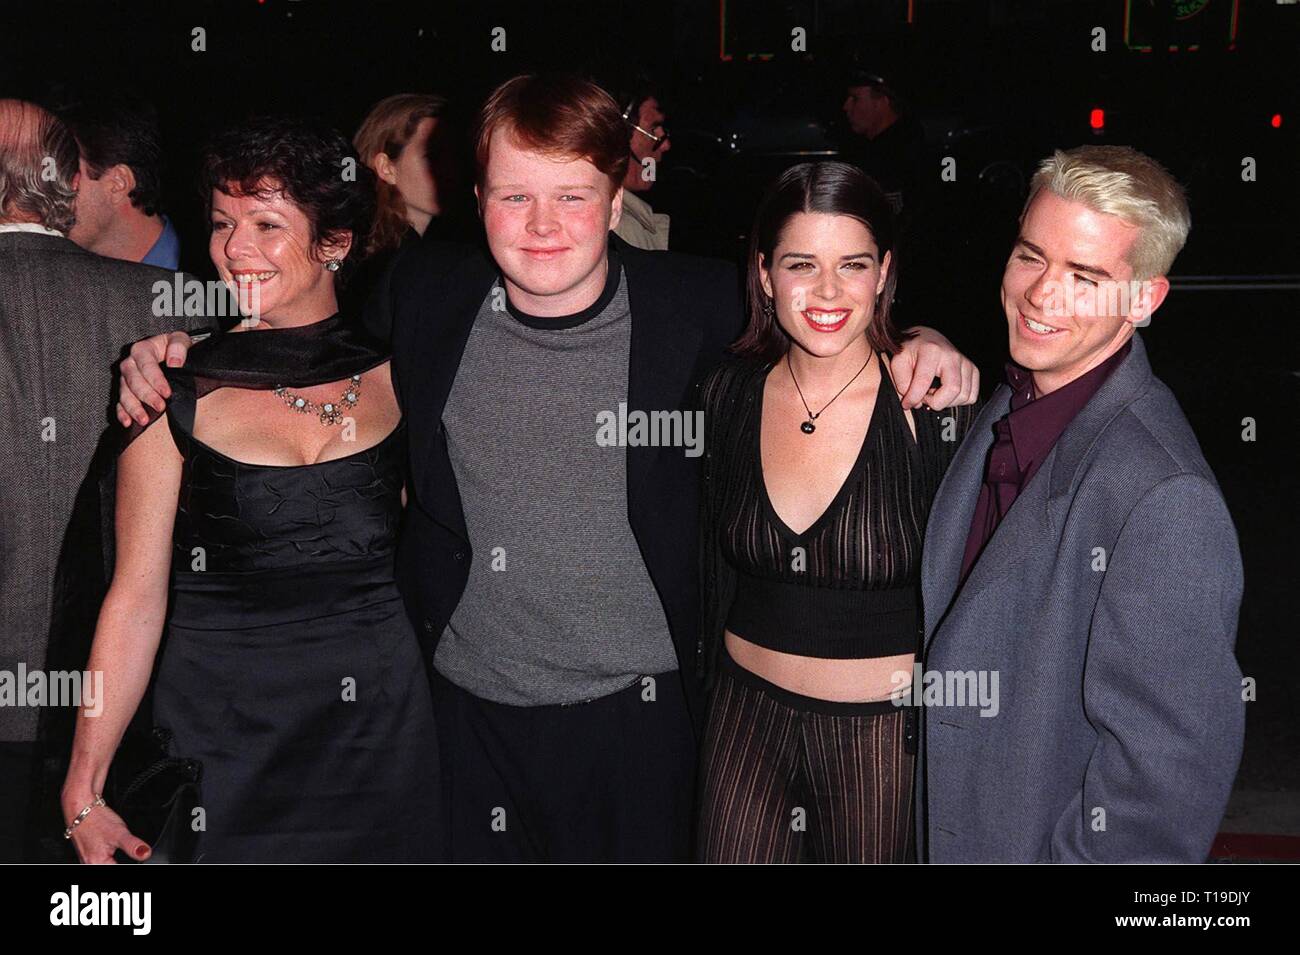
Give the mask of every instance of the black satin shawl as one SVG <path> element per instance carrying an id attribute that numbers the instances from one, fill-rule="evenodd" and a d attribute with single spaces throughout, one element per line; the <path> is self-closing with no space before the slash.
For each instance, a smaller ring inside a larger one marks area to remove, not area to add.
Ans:
<path id="1" fill-rule="evenodd" d="M 183 367 L 163 367 L 173 392 L 192 393 L 194 401 L 219 388 L 228 386 L 255 389 L 271 389 L 281 386 L 304 387 L 348 378 L 380 365 L 389 358 L 389 344 L 372 334 L 357 316 L 342 311 L 326 319 L 303 326 L 220 333 L 191 347 Z M 123 449 L 149 426 L 133 423 L 123 443 Z M 146 405 L 151 424 L 162 414 Z"/>

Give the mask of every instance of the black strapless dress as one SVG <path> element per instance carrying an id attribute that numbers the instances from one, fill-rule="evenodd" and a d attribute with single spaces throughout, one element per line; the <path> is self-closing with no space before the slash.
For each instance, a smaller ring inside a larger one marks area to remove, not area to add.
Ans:
<path id="1" fill-rule="evenodd" d="M 207 823 L 196 848 L 198 862 L 437 862 L 444 857 L 445 823 L 440 796 L 439 754 L 430 692 L 417 641 L 393 580 L 405 456 L 404 423 L 377 445 L 343 458 L 305 466 L 259 466 L 234 461 L 192 437 L 193 399 L 176 392 L 168 409 L 171 429 L 185 462 L 175 529 L 170 618 L 154 689 L 154 721 L 174 734 L 174 753 L 202 762 L 201 797 Z"/>

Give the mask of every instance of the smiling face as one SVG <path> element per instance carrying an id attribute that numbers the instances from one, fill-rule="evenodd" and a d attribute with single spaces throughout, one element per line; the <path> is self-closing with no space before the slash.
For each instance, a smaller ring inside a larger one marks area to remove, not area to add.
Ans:
<path id="1" fill-rule="evenodd" d="M 212 229 L 209 254 L 222 280 L 237 290 L 242 313 L 262 318 L 267 324 L 282 326 L 304 324 L 324 318 L 338 310 L 333 274 L 324 268 L 325 259 L 344 259 L 350 245 L 350 236 L 313 249 L 309 219 L 300 207 L 280 193 L 260 196 L 251 194 L 231 196 L 217 189 L 212 196 Z"/>
<path id="2" fill-rule="evenodd" d="M 606 278 L 608 234 L 621 215 L 622 189 L 614 190 L 609 178 L 586 159 L 553 157 L 523 148 L 515 143 L 504 126 L 493 132 L 482 186 L 476 189 L 490 251 L 504 274 L 508 297 L 520 309 L 536 316 L 559 316 L 581 311 L 598 299 Z"/>
<path id="3" fill-rule="evenodd" d="M 760 274 L 764 290 L 773 298 L 777 321 L 798 347 L 817 357 L 833 357 L 861 343 L 874 315 L 877 298 L 884 287 L 890 265 L 890 253 L 881 258 L 876 241 L 867 227 L 859 220 L 850 216 L 801 212 L 789 218 L 773 252 L 771 263 L 760 261 Z"/>
<path id="4" fill-rule="evenodd" d="M 1122 347 L 1137 323 L 1146 319 L 1163 300 L 1169 285 L 1164 277 L 1153 278 L 1132 289 L 1133 269 L 1126 258 L 1139 234 L 1138 227 L 1045 190 L 1038 194 L 1027 210 L 1005 270 L 1000 294 L 1008 323 L 1011 359 L 1032 373 L 1039 395 L 1053 391 L 1102 363 Z"/>

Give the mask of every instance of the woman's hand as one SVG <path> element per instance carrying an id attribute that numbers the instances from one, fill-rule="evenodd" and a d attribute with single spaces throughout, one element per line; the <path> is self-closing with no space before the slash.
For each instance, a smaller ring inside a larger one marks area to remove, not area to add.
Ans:
<path id="1" fill-rule="evenodd" d="M 94 807 L 72 832 L 71 839 L 83 864 L 116 864 L 114 852 L 120 849 L 133 859 L 140 862 L 146 861 L 152 853 L 148 844 L 131 833 L 119 815 L 106 805 Z M 94 801 L 94 797 L 82 795 L 71 799 L 66 794 L 63 798 L 63 811 L 66 825 L 70 825 L 80 812 Z"/>

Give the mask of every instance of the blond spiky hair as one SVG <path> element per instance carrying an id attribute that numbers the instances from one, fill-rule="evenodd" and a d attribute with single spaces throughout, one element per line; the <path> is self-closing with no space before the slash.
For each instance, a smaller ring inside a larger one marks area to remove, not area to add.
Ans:
<path id="1" fill-rule="evenodd" d="M 1183 188 L 1166 169 L 1153 159 L 1129 147 L 1108 145 L 1087 145 L 1064 151 L 1058 150 L 1042 162 L 1031 182 L 1028 198 L 1021 219 L 1039 192 L 1046 189 L 1066 200 L 1079 202 L 1099 213 L 1113 215 L 1141 229 L 1128 257 L 1135 279 L 1141 280 L 1167 274 L 1186 241 L 1191 226 L 1190 213 Z"/>

